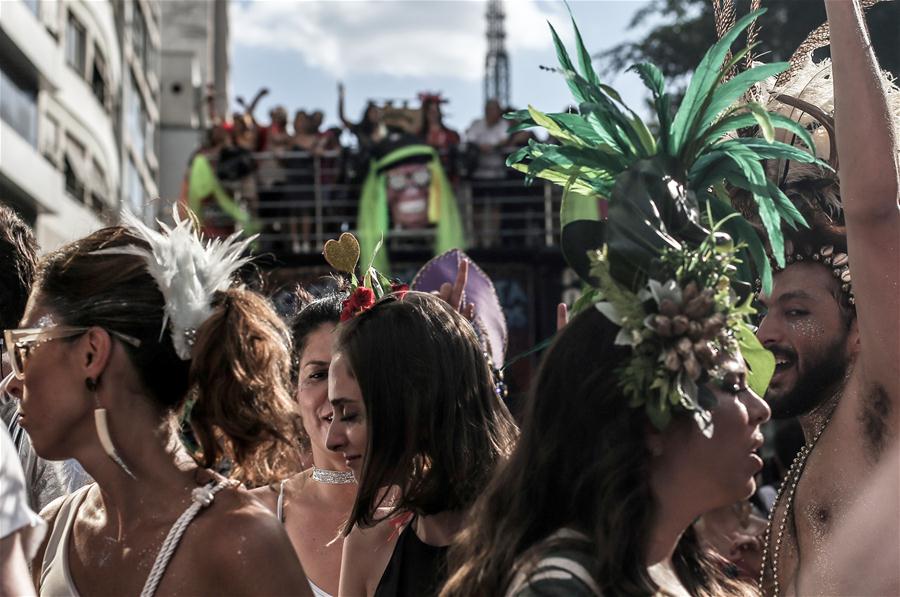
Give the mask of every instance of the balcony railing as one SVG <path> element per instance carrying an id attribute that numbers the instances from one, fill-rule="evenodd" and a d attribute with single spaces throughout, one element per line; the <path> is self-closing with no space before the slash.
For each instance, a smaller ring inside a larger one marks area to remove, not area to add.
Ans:
<path id="1" fill-rule="evenodd" d="M 228 164 L 213 164 L 225 189 L 251 216 L 261 231 L 260 248 L 281 255 L 318 253 L 325 241 L 347 231 L 355 231 L 361 188 L 369 165 L 356 154 L 345 150 L 319 155 L 293 151 L 256 153 L 243 157 L 243 165 L 230 174 Z M 521 174 L 505 168 L 495 172 L 498 178 L 477 178 L 468 174 L 476 170 L 461 161 L 445 163 L 463 222 L 469 249 L 530 250 L 554 247 L 559 239 L 559 210 L 562 193 L 560 187 L 539 181 L 527 187 Z M 390 251 L 428 249 L 434 235 L 434 229 L 403 229 L 392 225 L 391 230 L 385 231 L 385 241 Z M 248 172 L 237 177 L 236 172 Z"/>

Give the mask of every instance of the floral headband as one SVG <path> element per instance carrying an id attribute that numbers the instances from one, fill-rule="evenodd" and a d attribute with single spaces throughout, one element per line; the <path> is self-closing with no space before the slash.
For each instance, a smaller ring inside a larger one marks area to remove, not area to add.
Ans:
<path id="1" fill-rule="evenodd" d="M 326 260 L 336 271 L 349 275 L 350 283 L 350 294 L 342 303 L 341 322 L 347 321 L 374 307 L 378 300 L 391 293 L 397 294 L 401 299 L 409 289 L 409 286 L 389 279 L 374 268 L 370 262 L 361 281 L 355 274 L 360 255 L 360 244 L 351 233 L 342 233 L 338 240 L 331 239 L 325 243 L 323 253 Z M 373 253 L 373 262 L 381 246 L 379 241 Z"/>

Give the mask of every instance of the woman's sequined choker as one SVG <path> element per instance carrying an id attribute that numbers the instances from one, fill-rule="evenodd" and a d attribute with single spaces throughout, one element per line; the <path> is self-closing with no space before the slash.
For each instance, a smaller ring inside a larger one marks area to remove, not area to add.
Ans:
<path id="1" fill-rule="evenodd" d="M 338 471 L 323 469 L 314 466 L 312 475 L 312 479 L 323 484 L 344 484 L 357 483 L 352 471 Z"/>

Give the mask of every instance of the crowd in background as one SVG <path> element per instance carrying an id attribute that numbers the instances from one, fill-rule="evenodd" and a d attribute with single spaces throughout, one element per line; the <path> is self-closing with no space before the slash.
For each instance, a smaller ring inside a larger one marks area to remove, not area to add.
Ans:
<path id="1" fill-rule="evenodd" d="M 328 232 L 352 228 L 358 194 L 371 162 L 402 145 L 425 144 L 436 150 L 445 173 L 455 191 L 464 180 L 472 184 L 473 201 L 493 203 L 475 210 L 491 233 L 482 236 L 493 243 L 501 226 L 508 228 L 523 227 L 521 222 L 501 221 L 503 196 L 525 194 L 522 174 L 505 167 L 506 155 L 536 138 L 531 131 L 512 131 L 517 122 L 504 118 L 504 113 L 513 110 L 491 98 L 485 103 L 483 116 L 474 120 L 462 135 L 444 123 L 442 109 L 447 100 L 438 94 L 421 93 L 415 105 L 367 102 L 357 122 L 346 115 L 344 86 L 339 84 L 337 112 L 341 126 L 323 127 L 325 116 L 322 110 L 297 109 L 291 121 L 287 109 L 279 105 L 269 111 L 267 124 L 256 121 L 256 107 L 269 90 L 263 88 L 248 102 L 238 96 L 239 110 L 229 116 L 217 114 L 210 95 L 208 105 L 210 126 L 190 165 L 183 195 L 210 197 L 221 183 L 219 206 L 208 200 L 205 205 L 213 208 L 213 216 L 204 218 L 208 234 L 229 234 L 235 219 L 245 226 L 255 220 L 257 229 L 269 234 L 276 252 L 309 252 L 316 244 L 311 232 L 314 225 L 313 201 L 326 199 L 328 215 L 334 217 L 325 226 Z M 199 155 L 209 162 L 215 185 L 199 184 L 192 178 L 194 161 Z M 247 212 L 242 222 L 234 215 L 240 211 Z M 232 208 L 220 209 L 223 203 L 234 202 Z M 199 212 L 199 202 L 191 207 Z"/>
<path id="2" fill-rule="evenodd" d="M 132 217 L 41 255 L 31 231 L 12 210 L 0 204 L 0 402 L 10 401 L 0 438 L 0 595 L 160 595 L 539 596 L 900 595 L 899 545 L 900 315 L 897 304 L 900 213 L 896 128 L 900 118 L 900 89 L 884 79 L 868 42 L 860 2 L 825 0 L 831 25 L 835 115 L 816 115 L 831 142 L 829 163 L 774 139 L 763 124 L 773 118 L 794 134 L 813 136 L 771 109 L 754 105 L 737 118 L 760 122 L 758 136 L 733 138 L 712 121 L 718 146 L 695 162 L 733 150 L 741 166 L 787 151 L 791 167 L 816 162 L 821 168 L 787 174 L 778 162 L 773 182 L 762 172 L 760 212 L 782 199 L 807 221 L 768 232 L 773 253 L 753 262 L 766 283 L 735 267 L 738 253 L 755 234 L 749 213 L 729 217 L 750 235 L 727 232 L 713 214 L 715 200 L 736 211 L 742 198 L 679 182 L 686 165 L 665 152 L 682 124 L 677 117 L 652 141 L 664 151 L 602 171 L 618 181 L 603 229 L 568 228 L 568 240 L 592 260 L 582 300 L 557 307 L 556 334 L 541 353 L 538 373 L 520 408 L 509 408 L 497 353 L 508 337 L 484 319 L 496 290 L 465 254 L 454 248 L 425 264 L 409 285 L 358 263 L 366 240 L 343 235 L 324 247 L 335 284 L 317 296 L 298 286 L 294 307 L 282 314 L 265 290 L 251 283 L 251 239 L 204 240 L 191 217 L 154 229 Z M 269 126 L 221 124 L 211 130 L 217 168 L 227 147 L 281 163 L 295 146 L 327 158 L 320 117 L 304 113 L 288 134 L 286 113 L 275 110 Z M 725 39 L 707 53 L 690 87 L 714 80 L 711 91 L 733 90 L 748 77 L 721 81 L 733 64 Z M 769 417 L 799 424 L 801 436 L 774 442 L 777 493 L 759 486 Z M 488 102 L 484 120 L 466 135 L 479 152 L 503 135 L 500 106 Z M 454 146 L 446 128 L 405 127 L 405 134 Z M 840 193 L 842 212 L 835 220 L 819 201 L 824 187 Z M 254 158 L 261 198 L 281 183 Z M 190 178 L 219 184 L 201 171 L 210 164 L 202 152 L 192 162 Z M 602 146 L 565 166 L 596 170 Z M 374 129 L 407 116 L 383 107 Z M 606 136 L 619 132 L 620 120 L 598 124 Z M 735 171 L 723 168 L 713 180 L 731 182 Z M 590 113 L 578 124 L 597 133 Z M 642 64 L 650 85 L 660 73 Z M 808 107 L 781 94 L 775 101 Z M 432 285 L 418 285 L 431 267 Z"/>
<path id="3" fill-rule="evenodd" d="M 370 100 L 366 104 L 358 121 L 354 121 L 345 113 L 343 84 L 338 86 L 338 115 L 341 126 L 322 127 L 326 116 L 322 110 L 297 109 L 290 122 L 288 109 L 278 104 L 268 112 L 268 124 L 258 123 L 255 111 L 260 100 L 268 94 L 268 89 L 261 89 L 249 103 L 238 97 L 237 102 L 241 109 L 228 116 L 216 114 L 210 100 L 210 125 L 199 151 L 220 161 L 218 172 L 221 178 L 228 180 L 240 178 L 248 173 L 247 167 L 240 165 L 237 157 L 246 152 L 254 153 L 271 152 L 277 156 L 292 152 L 300 152 L 313 156 L 332 156 L 340 152 L 352 151 L 357 157 L 356 165 L 379 153 L 379 149 L 388 143 L 423 143 L 433 147 L 441 154 L 448 174 L 493 177 L 502 176 L 506 170 L 480 163 L 480 156 L 502 152 L 509 148 L 523 145 L 535 137 L 530 131 L 508 132 L 517 123 L 503 118 L 503 114 L 514 109 L 490 98 L 486 103 L 483 116 L 474 120 L 462 135 L 443 122 L 442 106 L 448 101 L 439 94 L 423 93 L 419 95 L 417 107 L 395 107 L 390 103 L 379 105 Z M 396 115 L 400 112 L 405 112 L 399 119 Z M 461 149 L 466 156 L 458 156 Z M 349 137 L 351 143 L 343 142 Z"/>

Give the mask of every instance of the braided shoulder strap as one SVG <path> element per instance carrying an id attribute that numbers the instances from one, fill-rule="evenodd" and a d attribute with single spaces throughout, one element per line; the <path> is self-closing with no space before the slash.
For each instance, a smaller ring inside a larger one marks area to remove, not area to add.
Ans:
<path id="1" fill-rule="evenodd" d="M 192 503 L 176 521 L 171 528 L 157 555 L 156 559 L 141 592 L 141 597 L 152 597 L 156 591 L 174 552 L 188 526 L 201 510 L 211 504 L 216 493 L 231 483 L 227 480 L 211 482 L 204 486 L 195 488 L 192 492 Z"/>

